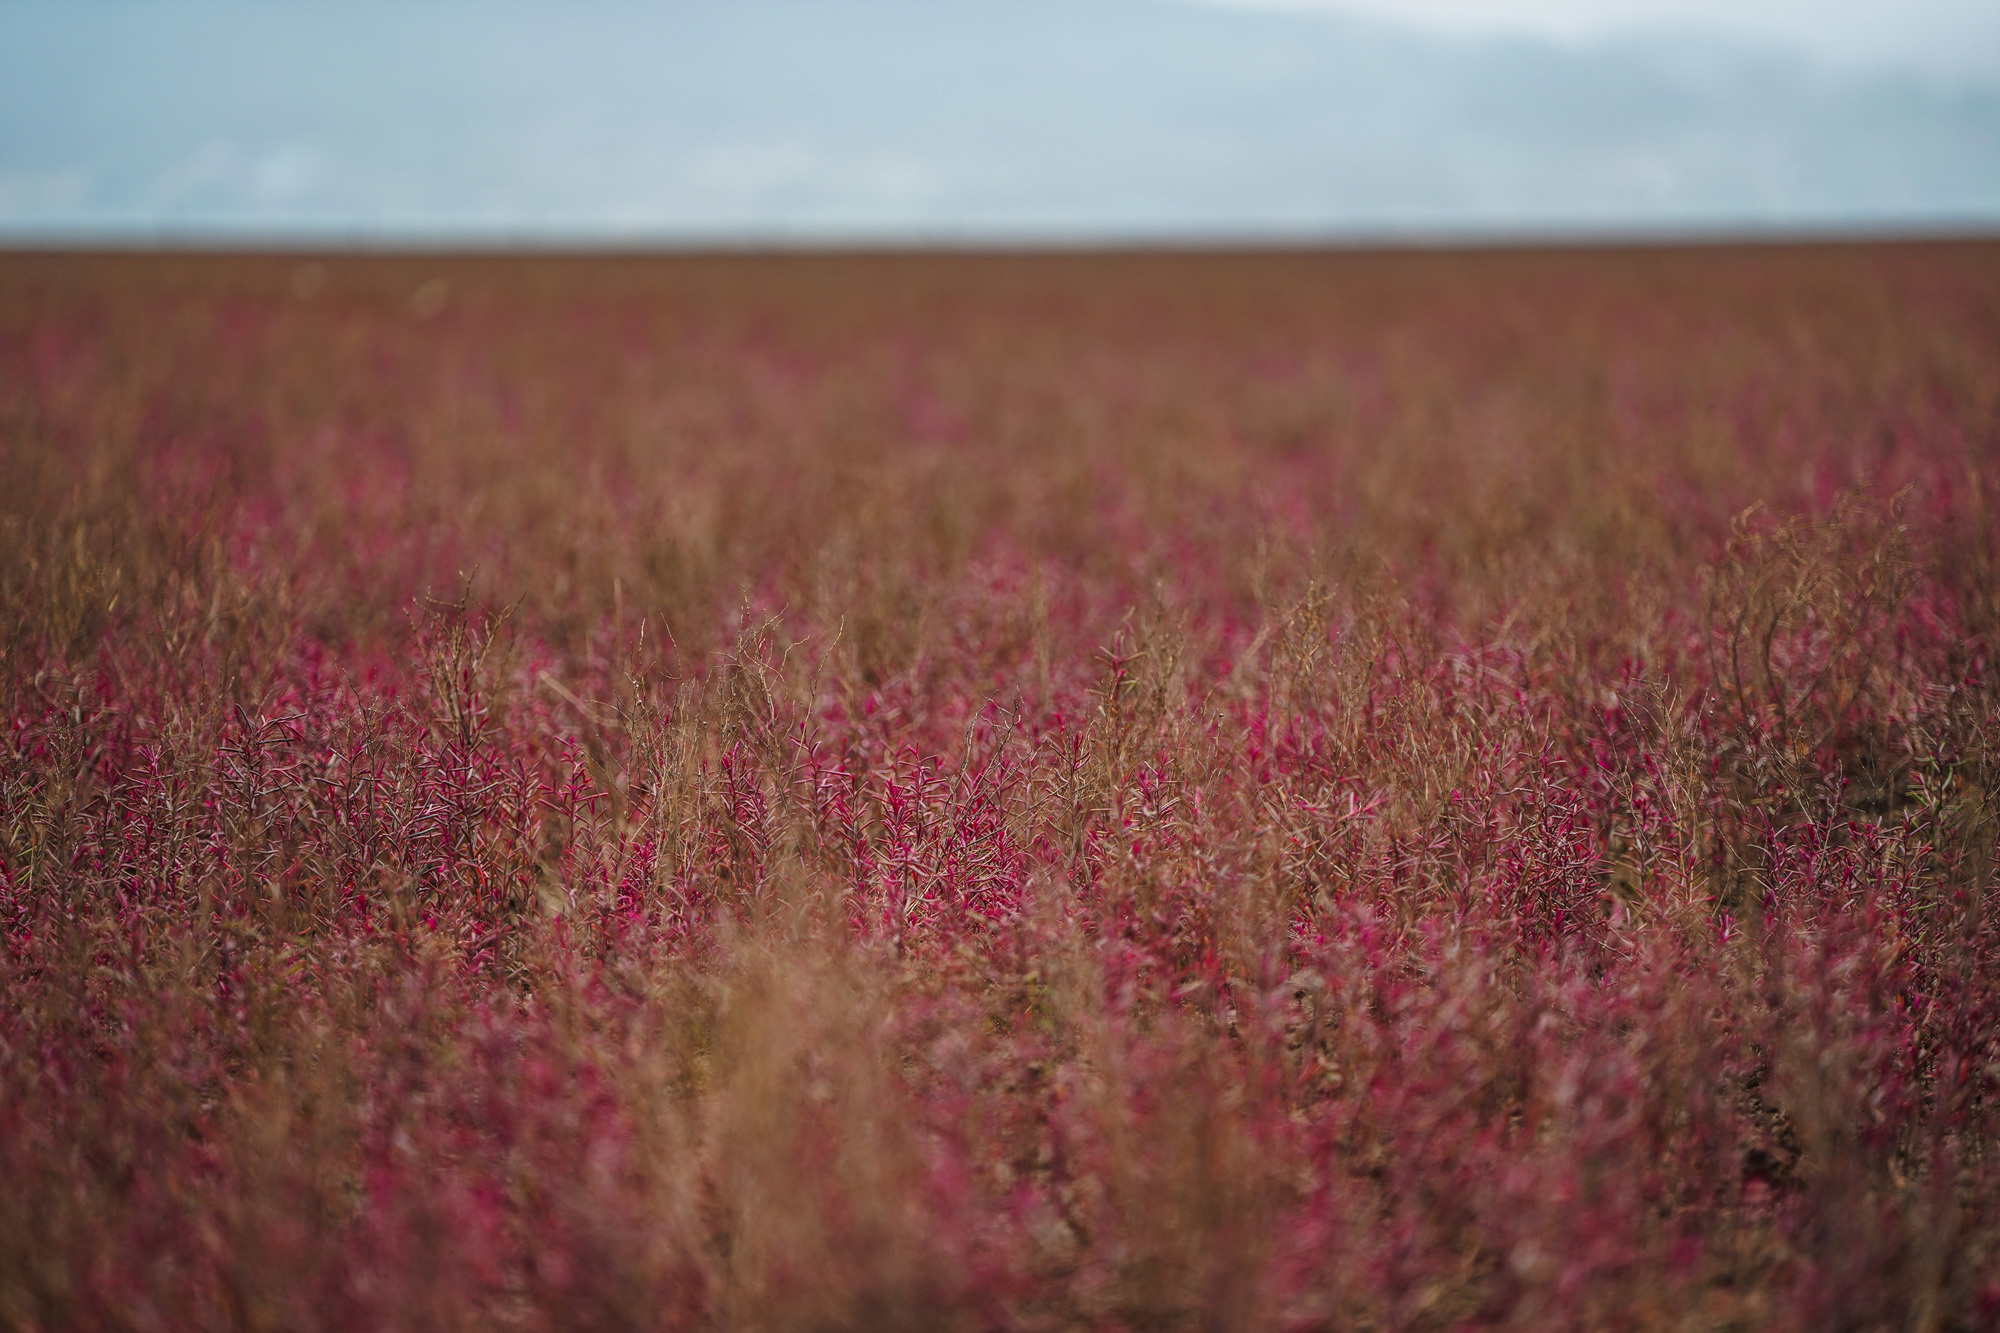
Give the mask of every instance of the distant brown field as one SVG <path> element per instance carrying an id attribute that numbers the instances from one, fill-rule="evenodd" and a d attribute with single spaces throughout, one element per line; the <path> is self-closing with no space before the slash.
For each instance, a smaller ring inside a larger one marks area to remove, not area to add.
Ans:
<path id="1" fill-rule="evenodd" d="M 1497 251 L 619 256 L 0 254 L 0 1327 L 71 1328 L 1987 1328 L 2000 1326 L 1999 806 L 2000 243 Z"/>

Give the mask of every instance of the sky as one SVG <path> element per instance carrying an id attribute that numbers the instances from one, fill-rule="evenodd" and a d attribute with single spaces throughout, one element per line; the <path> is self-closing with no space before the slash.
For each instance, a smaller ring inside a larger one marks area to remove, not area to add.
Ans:
<path id="1" fill-rule="evenodd" d="M 610 244 L 1027 243 L 2000 232 L 2000 0 L 858 0 L 0 0 L 0 243 L 205 241 L 279 244 Z"/>
<path id="2" fill-rule="evenodd" d="M 1893 68 L 1940 74 L 1994 74 L 2000 71 L 2000 5 L 1988 0 L 1660 0 L 1202 0 L 1227 8 L 1357 13 L 1455 35 L 1517 34 L 1572 44 L 1633 35 L 1689 34 L 1786 50 L 1835 66 Z"/>

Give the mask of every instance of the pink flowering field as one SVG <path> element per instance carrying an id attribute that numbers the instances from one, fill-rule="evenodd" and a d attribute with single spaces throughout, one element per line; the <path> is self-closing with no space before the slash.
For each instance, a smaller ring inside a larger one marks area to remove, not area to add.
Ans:
<path id="1" fill-rule="evenodd" d="M 1381 253 L 550 256 L 0 255 L 0 1324 L 7 1330 L 1970 1330 L 2000 1328 L 2000 524 L 2000 243 Z"/>

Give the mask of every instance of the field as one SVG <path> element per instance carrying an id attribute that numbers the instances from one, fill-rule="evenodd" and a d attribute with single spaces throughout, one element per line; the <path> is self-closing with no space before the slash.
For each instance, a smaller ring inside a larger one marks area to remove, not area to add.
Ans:
<path id="1" fill-rule="evenodd" d="M 647 257 L 0 255 L 0 1327 L 11 1329 L 1523 1329 L 1964 1330 L 2000 1328 L 2000 578 L 2000 243 L 1489 252 Z"/>

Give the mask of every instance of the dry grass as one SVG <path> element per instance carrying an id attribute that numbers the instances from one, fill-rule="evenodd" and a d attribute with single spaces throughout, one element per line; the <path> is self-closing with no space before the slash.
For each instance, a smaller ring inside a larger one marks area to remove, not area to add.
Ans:
<path id="1" fill-rule="evenodd" d="M 599 259 L 274 257 L 0 255 L 0 1326 L 12 1328 L 1980 1329 L 2000 1322 L 2000 924 L 1994 904 L 2000 247 L 1965 245 L 1473 254 Z"/>

